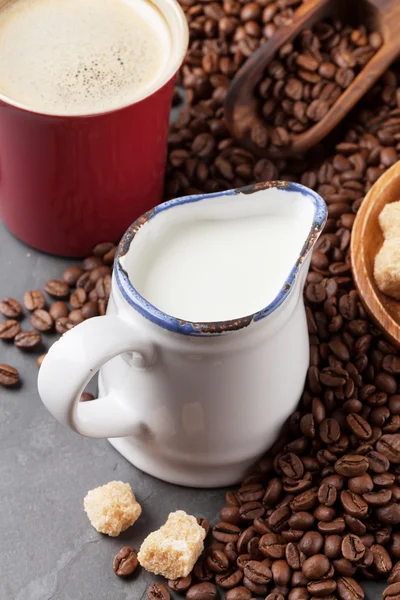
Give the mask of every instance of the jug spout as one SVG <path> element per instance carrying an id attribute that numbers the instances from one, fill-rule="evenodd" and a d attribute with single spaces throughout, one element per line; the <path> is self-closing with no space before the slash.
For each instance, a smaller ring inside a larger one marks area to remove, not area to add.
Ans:
<path id="1" fill-rule="evenodd" d="M 304 287 L 310 263 L 312 250 L 322 231 L 327 219 L 327 207 L 323 199 L 316 193 L 301 184 L 277 181 L 277 182 L 256 183 L 237 190 L 238 194 L 253 195 L 261 194 L 267 204 L 270 203 L 272 211 L 278 213 L 284 223 L 288 234 L 284 243 L 277 246 L 277 253 L 276 260 L 280 267 L 280 274 L 281 286 L 272 300 L 253 317 L 256 322 L 271 314 L 289 298 L 293 289 L 297 287 L 300 294 Z M 276 190 L 280 195 L 271 196 L 271 190 Z"/>

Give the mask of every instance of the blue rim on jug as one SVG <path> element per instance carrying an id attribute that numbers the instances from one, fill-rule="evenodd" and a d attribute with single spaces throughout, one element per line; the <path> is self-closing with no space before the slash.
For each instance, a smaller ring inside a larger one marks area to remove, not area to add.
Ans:
<path id="1" fill-rule="evenodd" d="M 119 289 L 127 302 L 144 317 L 159 326 L 170 331 L 191 336 L 207 336 L 220 334 L 241 329 L 270 315 L 281 305 L 290 293 L 302 264 L 307 257 L 314 244 L 316 238 L 324 227 L 327 217 L 327 208 L 325 203 L 319 195 L 301 184 L 282 181 L 259 183 L 236 189 L 208 194 L 185 196 L 168 201 L 157 206 L 135 221 L 126 232 L 121 240 L 114 265 L 114 272 Z M 308 197 L 313 201 L 314 207 L 313 221 L 305 243 L 293 268 L 275 298 L 264 308 L 256 313 L 233 320 L 214 322 L 199 323 L 183 320 L 167 314 L 160 310 L 145 299 L 136 289 L 131 282 L 127 273 L 121 264 L 120 259 L 126 255 L 135 236 L 139 229 L 158 214 L 176 206 L 224 196 L 234 196 L 240 193 L 245 194 L 252 194 L 270 188 L 277 188 L 289 192 L 296 192 Z"/>

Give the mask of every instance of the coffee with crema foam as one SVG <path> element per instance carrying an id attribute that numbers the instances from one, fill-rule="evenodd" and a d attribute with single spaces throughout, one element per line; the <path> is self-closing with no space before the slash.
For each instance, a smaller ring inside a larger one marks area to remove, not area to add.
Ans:
<path id="1" fill-rule="evenodd" d="M 164 71 L 170 55 L 171 39 L 168 24 L 155 6 L 146 0 L 15 0 L 0 6 L 0 93 L 11 100 L 39 112 L 64 115 L 91 114 L 115 109 L 127 105 L 153 91 Z"/>

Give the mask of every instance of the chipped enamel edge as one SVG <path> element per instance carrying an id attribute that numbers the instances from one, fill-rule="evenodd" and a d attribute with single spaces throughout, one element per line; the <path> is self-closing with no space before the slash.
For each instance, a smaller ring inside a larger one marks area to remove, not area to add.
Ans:
<path id="1" fill-rule="evenodd" d="M 325 203 L 319 195 L 303 185 L 284 181 L 276 181 L 272 182 L 259 183 L 228 191 L 209 194 L 186 196 L 171 200 L 157 206 L 135 221 L 124 235 L 119 246 L 114 266 L 114 272 L 118 286 L 125 300 L 138 312 L 144 317 L 159 326 L 172 332 L 193 336 L 203 336 L 218 335 L 232 331 L 239 330 L 272 314 L 285 300 L 290 293 L 296 280 L 302 264 L 307 257 L 324 226 L 327 218 L 327 208 Z M 160 213 L 176 206 L 224 196 L 234 196 L 240 193 L 249 195 L 269 188 L 278 188 L 288 192 L 298 192 L 305 196 L 311 197 L 315 208 L 313 222 L 305 243 L 293 268 L 275 299 L 266 307 L 256 313 L 234 320 L 198 323 L 179 319 L 169 315 L 160 310 L 143 298 L 132 284 L 120 261 L 127 253 L 136 234 L 143 225 Z"/>

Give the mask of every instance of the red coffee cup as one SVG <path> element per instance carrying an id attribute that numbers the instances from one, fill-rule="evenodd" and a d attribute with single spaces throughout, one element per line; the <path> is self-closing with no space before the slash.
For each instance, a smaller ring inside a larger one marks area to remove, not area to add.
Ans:
<path id="1" fill-rule="evenodd" d="M 105 113 L 79 116 L 62 116 L 39 113 L 0 94 L 0 215 L 11 232 L 27 244 L 48 253 L 65 256 L 86 256 L 99 241 L 118 241 L 125 230 L 135 219 L 161 201 L 163 192 L 170 110 L 176 74 L 182 63 L 188 46 L 188 29 L 185 15 L 176 0 L 153 0 L 168 24 L 171 34 L 171 54 L 167 67 L 151 92 L 131 105 Z"/>

